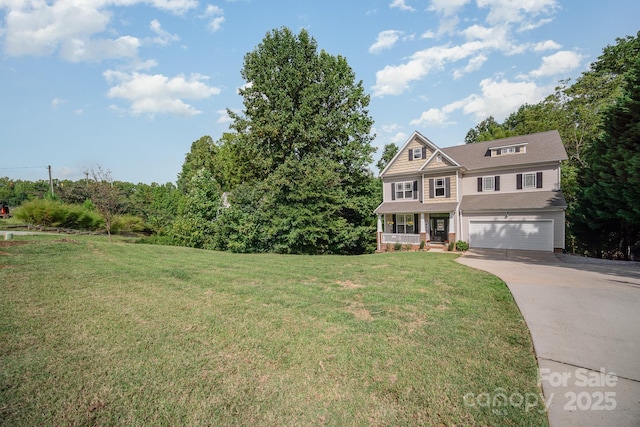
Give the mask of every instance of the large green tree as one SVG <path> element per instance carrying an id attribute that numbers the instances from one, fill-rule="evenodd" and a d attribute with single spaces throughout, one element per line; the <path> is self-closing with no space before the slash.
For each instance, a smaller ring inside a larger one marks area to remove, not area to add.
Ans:
<path id="1" fill-rule="evenodd" d="M 585 154 L 588 166 L 579 177 L 580 187 L 577 212 L 583 226 L 580 230 L 579 236 L 597 251 L 604 249 L 614 250 L 626 258 L 628 254 L 628 247 L 637 245 L 640 241 L 640 56 L 628 63 L 623 93 L 612 107 L 608 108 L 603 115 L 602 135 L 593 142 Z M 603 247 L 602 242 L 611 241 L 611 247 Z"/>
<path id="2" fill-rule="evenodd" d="M 244 99 L 244 110 L 240 115 L 229 110 L 235 133 L 225 144 L 242 174 L 242 179 L 234 178 L 232 207 L 219 225 L 220 231 L 218 246 L 243 251 L 272 251 L 296 253 L 363 253 L 373 247 L 374 232 L 372 212 L 380 196 L 369 168 L 375 148 L 371 146 L 373 121 L 368 112 L 369 97 L 344 57 L 331 55 L 318 48 L 316 41 L 303 29 L 296 35 L 286 27 L 269 32 L 258 46 L 246 55 L 241 73 L 247 84 L 239 91 Z M 323 197 L 316 193 L 321 186 L 327 195 Z M 248 227 L 252 230 L 244 233 L 237 231 Z"/>

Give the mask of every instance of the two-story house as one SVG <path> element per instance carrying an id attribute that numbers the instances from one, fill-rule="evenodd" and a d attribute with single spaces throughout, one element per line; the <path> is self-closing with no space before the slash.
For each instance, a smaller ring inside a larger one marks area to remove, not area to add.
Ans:
<path id="1" fill-rule="evenodd" d="M 561 190 L 561 162 L 568 158 L 558 131 L 540 133 L 472 144 L 441 148 L 419 133 L 415 131 L 380 175 L 383 181 L 383 201 L 375 211 L 378 217 L 378 251 L 384 251 L 388 244 L 419 245 L 421 240 L 431 244 L 460 240 L 468 242 L 471 248 L 495 248 L 552 251 L 562 251 L 565 247 L 565 216 L 566 202 Z"/>

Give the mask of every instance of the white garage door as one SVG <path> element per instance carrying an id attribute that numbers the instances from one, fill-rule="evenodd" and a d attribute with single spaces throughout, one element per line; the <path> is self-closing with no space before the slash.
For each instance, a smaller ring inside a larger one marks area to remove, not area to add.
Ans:
<path id="1" fill-rule="evenodd" d="M 516 249 L 527 250 L 553 251 L 553 220 L 524 220 L 502 221 L 476 221 L 472 220 L 469 227 L 470 243 L 470 247 L 477 248 Z"/>

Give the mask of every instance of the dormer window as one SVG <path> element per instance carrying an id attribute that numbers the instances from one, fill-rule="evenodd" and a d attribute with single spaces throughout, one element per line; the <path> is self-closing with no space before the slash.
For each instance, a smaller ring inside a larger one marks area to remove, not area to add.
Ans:
<path id="1" fill-rule="evenodd" d="M 522 143 L 520 144 L 512 145 L 500 147 L 495 147 L 491 148 L 491 156 L 510 155 L 518 154 L 522 153 L 526 153 L 526 143 Z"/>

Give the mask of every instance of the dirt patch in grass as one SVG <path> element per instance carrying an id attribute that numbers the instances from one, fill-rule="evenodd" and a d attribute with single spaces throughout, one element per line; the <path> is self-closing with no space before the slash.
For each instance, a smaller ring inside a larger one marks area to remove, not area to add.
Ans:
<path id="1" fill-rule="evenodd" d="M 352 289 L 362 288 L 365 285 L 358 284 L 353 282 L 349 280 L 345 280 L 347 281 L 338 281 L 338 284 L 345 288 Z"/>
<path id="2" fill-rule="evenodd" d="M 374 319 L 370 312 L 360 303 L 355 302 L 349 306 L 348 311 L 354 315 L 358 319 L 368 321 L 373 321 Z"/>
<path id="3" fill-rule="evenodd" d="M 79 244 L 80 242 L 76 240 L 68 238 L 61 238 L 63 239 L 54 240 L 55 243 L 68 243 Z"/>

